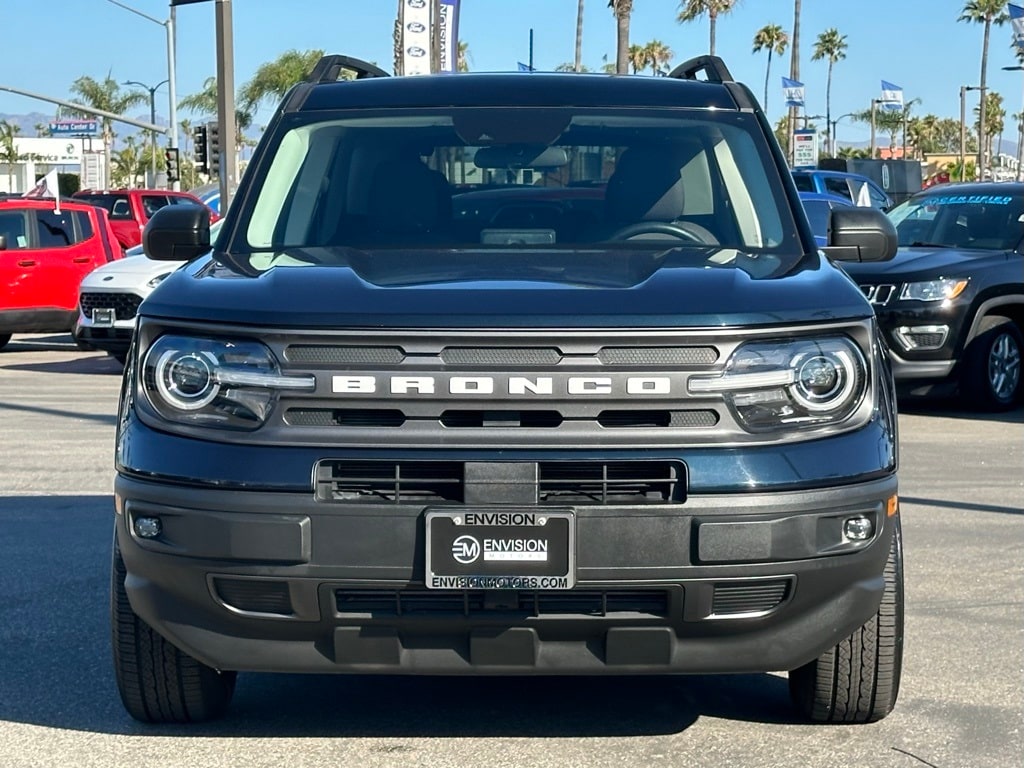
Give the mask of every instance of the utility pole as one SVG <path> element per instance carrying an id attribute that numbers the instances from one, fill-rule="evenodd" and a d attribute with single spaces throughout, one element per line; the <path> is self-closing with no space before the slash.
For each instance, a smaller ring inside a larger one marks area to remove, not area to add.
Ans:
<path id="1" fill-rule="evenodd" d="M 220 210 L 227 212 L 231 196 L 237 183 L 236 118 L 234 92 L 234 68 L 232 10 L 231 0 L 215 0 L 217 80 L 218 89 L 218 123 L 221 140 L 220 177 Z"/>

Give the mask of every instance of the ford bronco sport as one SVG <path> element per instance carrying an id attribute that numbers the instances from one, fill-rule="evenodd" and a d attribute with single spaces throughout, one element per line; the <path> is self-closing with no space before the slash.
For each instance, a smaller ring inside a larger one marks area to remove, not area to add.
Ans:
<path id="1" fill-rule="evenodd" d="M 817 249 L 783 157 L 753 96 L 716 57 L 694 58 L 664 78 L 539 73 L 397 77 L 347 57 L 328 56 L 286 96 L 258 147 L 212 250 L 205 210 L 169 205 L 151 219 L 143 239 L 152 258 L 191 262 L 165 279 L 142 304 L 126 370 L 119 416 L 111 609 L 115 673 L 126 710 L 141 721 L 198 721 L 225 713 L 238 671 L 541 675 L 787 671 L 796 709 L 815 722 L 866 722 L 885 717 L 897 699 L 902 655 L 903 591 L 893 384 L 872 308 L 856 285 Z M 830 257 L 883 261 L 895 253 L 895 230 L 882 213 L 854 208 L 832 212 Z M 356 80 L 338 81 L 341 68 L 356 69 Z"/>

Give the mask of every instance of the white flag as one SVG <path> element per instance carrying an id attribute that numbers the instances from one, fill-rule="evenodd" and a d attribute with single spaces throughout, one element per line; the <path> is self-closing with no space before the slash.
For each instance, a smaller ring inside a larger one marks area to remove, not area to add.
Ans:
<path id="1" fill-rule="evenodd" d="M 22 197 L 31 198 L 38 198 L 51 197 L 55 199 L 55 203 L 54 212 L 60 214 L 60 200 L 58 178 L 58 173 L 57 169 L 51 169 L 44 177 L 39 180 L 33 188 L 25 193 Z"/>

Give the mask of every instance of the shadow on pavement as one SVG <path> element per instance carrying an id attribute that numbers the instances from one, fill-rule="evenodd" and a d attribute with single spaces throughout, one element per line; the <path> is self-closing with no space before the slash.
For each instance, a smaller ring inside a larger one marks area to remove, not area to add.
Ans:
<path id="1" fill-rule="evenodd" d="M 130 719 L 121 706 L 112 673 L 108 618 L 109 567 L 113 502 L 110 496 L 0 497 L 0 558 L 4 601 L 0 601 L 0 691 L 0 720 L 98 733 L 209 736 L 253 735 L 294 737 L 525 736 L 613 736 L 662 734 L 682 732 L 702 716 L 783 724 L 801 722 L 790 705 L 785 679 L 771 675 L 669 677 L 477 678 L 243 674 L 226 720 L 195 726 L 145 726 Z"/>
<path id="2" fill-rule="evenodd" d="M 1024 404 L 1019 404 L 1011 410 L 995 413 L 969 410 L 965 406 L 964 402 L 957 398 L 903 398 L 898 401 L 898 413 L 907 415 L 930 416 L 957 419 L 968 419 L 978 421 L 982 421 L 1024 424 Z"/>

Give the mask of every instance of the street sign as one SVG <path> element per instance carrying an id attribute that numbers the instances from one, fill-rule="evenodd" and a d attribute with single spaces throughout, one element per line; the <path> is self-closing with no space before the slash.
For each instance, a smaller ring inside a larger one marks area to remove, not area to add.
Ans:
<path id="1" fill-rule="evenodd" d="M 58 135 L 93 136 L 97 134 L 99 130 L 99 122 L 95 120 L 63 120 L 49 122 L 48 128 L 51 135 Z"/>
<path id="2" fill-rule="evenodd" d="M 793 133 L 794 149 L 794 159 L 793 164 L 794 168 L 816 168 L 818 161 L 818 146 L 816 129 L 795 129 Z"/>

